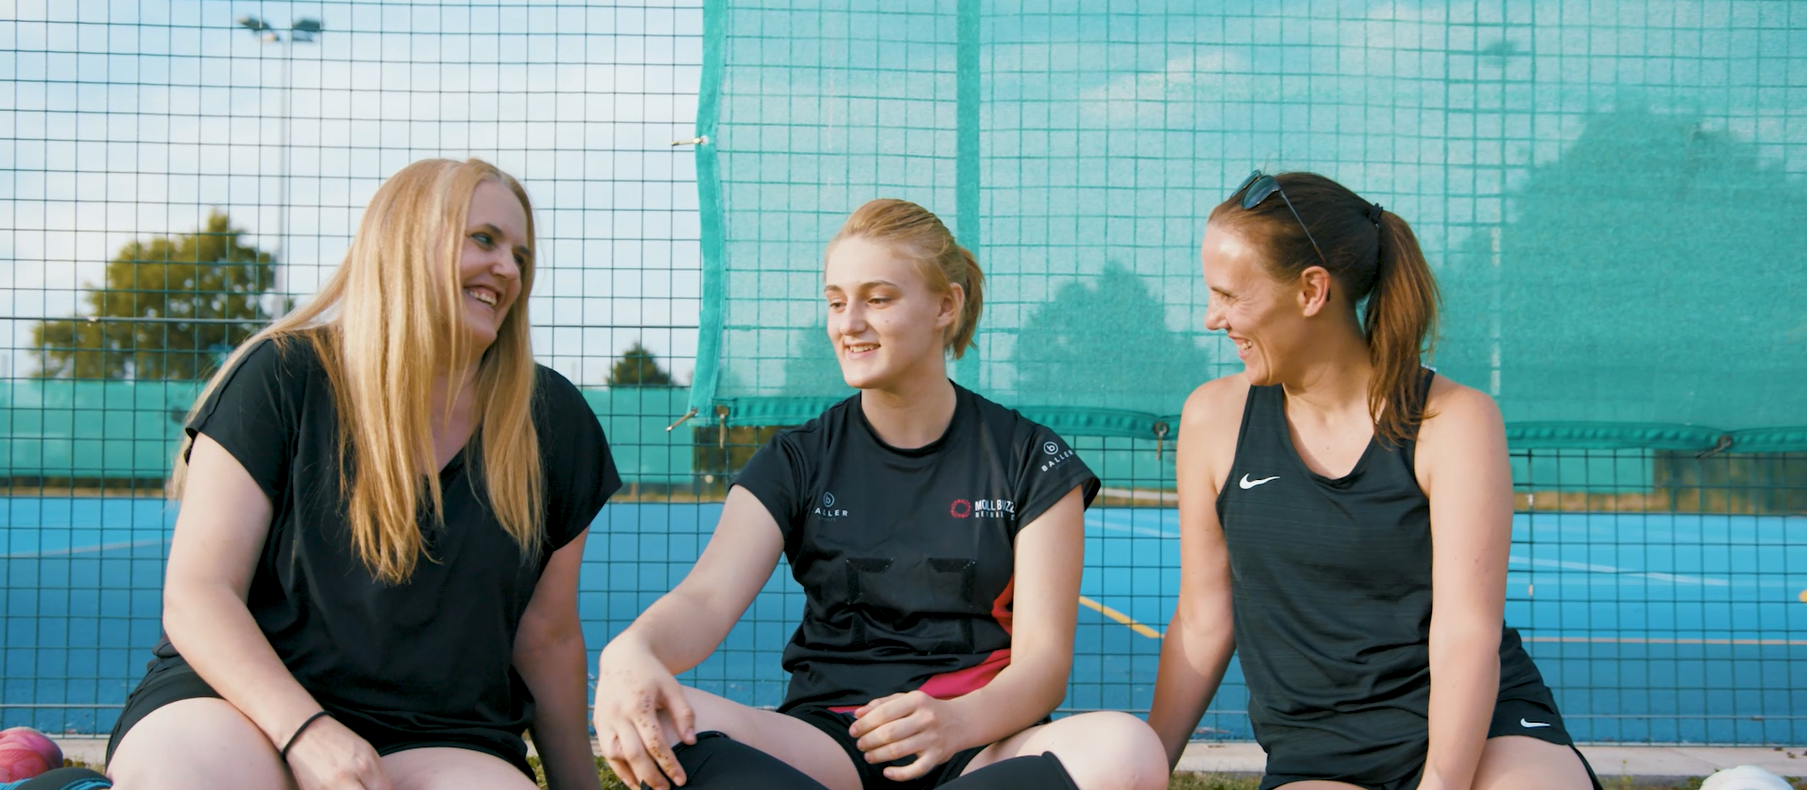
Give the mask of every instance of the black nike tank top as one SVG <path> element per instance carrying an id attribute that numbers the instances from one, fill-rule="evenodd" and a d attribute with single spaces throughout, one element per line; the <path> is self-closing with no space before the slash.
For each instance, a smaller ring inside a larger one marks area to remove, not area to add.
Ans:
<path id="1" fill-rule="evenodd" d="M 1415 441 L 1395 446 L 1376 436 L 1348 475 L 1333 479 L 1310 472 L 1291 441 L 1285 414 L 1285 396 L 1280 385 L 1250 388 L 1230 476 L 1216 502 L 1231 562 L 1236 647 L 1250 696 L 1249 711 L 1256 737 L 1269 755 L 1269 774 L 1306 774 L 1332 766 L 1355 775 L 1385 775 L 1405 767 L 1390 763 L 1424 757 L 1430 686 L 1428 643 L 1432 604 L 1432 545 L 1429 503 L 1414 475 Z M 1501 624 L 1501 694 L 1530 685 L 1541 692 L 1543 683 L 1514 630 Z M 1416 394 L 1420 404 L 1427 395 L 1434 374 L 1425 368 Z"/>

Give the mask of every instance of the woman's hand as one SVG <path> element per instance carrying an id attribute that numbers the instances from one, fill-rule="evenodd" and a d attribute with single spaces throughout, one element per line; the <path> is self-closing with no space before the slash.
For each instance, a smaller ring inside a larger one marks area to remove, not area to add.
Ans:
<path id="1" fill-rule="evenodd" d="M 688 781 L 671 748 L 678 739 L 687 744 L 695 743 L 694 714 L 674 676 L 649 652 L 619 639 L 603 651 L 599 663 L 594 721 L 601 753 L 611 769 L 629 788 L 644 785 L 655 790 L 667 790 L 669 781 L 680 786 Z"/>
<path id="2" fill-rule="evenodd" d="M 370 744 L 332 717 L 325 717 L 308 726 L 293 738 L 287 758 L 287 764 L 295 779 L 298 790 L 391 790 L 392 786 L 382 767 L 381 758 Z"/>
<path id="3" fill-rule="evenodd" d="M 917 758 L 909 765 L 887 767 L 883 773 L 891 781 L 908 781 L 919 777 L 945 762 L 966 746 L 960 735 L 960 726 L 950 704 L 919 690 L 879 698 L 854 711 L 856 720 L 849 730 L 869 763 L 887 763 L 912 755 Z"/>

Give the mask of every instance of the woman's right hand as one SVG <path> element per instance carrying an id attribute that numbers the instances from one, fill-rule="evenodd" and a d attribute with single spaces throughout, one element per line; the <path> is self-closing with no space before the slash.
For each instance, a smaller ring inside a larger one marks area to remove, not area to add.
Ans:
<path id="1" fill-rule="evenodd" d="M 682 786 L 687 779 L 672 749 L 678 739 L 687 744 L 695 743 L 694 714 L 673 674 L 649 651 L 619 639 L 603 650 L 599 662 L 594 720 L 600 751 L 612 771 L 630 788 L 646 786 L 656 790 L 667 790 L 670 782 Z"/>
<path id="2" fill-rule="evenodd" d="M 392 785 L 384 771 L 380 757 L 370 744 L 345 726 L 329 716 L 313 723 L 295 737 L 290 747 L 287 763 L 299 790 L 392 790 Z"/>

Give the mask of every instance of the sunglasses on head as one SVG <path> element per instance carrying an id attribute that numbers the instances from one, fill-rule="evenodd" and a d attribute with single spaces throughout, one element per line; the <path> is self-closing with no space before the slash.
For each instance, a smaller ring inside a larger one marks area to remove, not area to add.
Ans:
<path id="1" fill-rule="evenodd" d="M 1274 176 L 1265 174 L 1256 168 L 1233 194 L 1241 193 L 1240 205 L 1245 209 L 1251 209 L 1260 204 L 1271 195 L 1278 193 L 1306 235 L 1322 263 L 1328 268 L 1328 262 L 1314 238 Z"/>

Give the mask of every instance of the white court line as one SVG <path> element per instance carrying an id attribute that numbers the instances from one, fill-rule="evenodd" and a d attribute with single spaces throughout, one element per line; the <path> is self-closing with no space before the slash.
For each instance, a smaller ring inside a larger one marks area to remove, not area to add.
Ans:
<path id="1" fill-rule="evenodd" d="M 1151 502 L 1165 506 L 1170 504 L 1177 507 L 1178 501 L 1178 492 L 1102 487 L 1098 495 L 1141 502 Z"/>
<path id="2" fill-rule="evenodd" d="M 139 547 L 167 545 L 171 540 L 167 538 L 130 542 L 116 543 L 74 548 L 32 552 L 24 552 L 0 555 L 0 559 L 24 559 L 57 557 Z"/>
<path id="3" fill-rule="evenodd" d="M 1730 580 L 1698 577 L 1656 572 L 1639 572 L 1610 566 L 1568 561 L 1541 559 L 1531 559 L 1517 555 L 1510 555 L 1510 562 L 1541 567 L 1550 567 L 1568 570 L 1617 575 L 1621 575 L 1679 584 L 1692 584 L 1706 586 L 1726 587 L 1731 586 Z"/>
<path id="4" fill-rule="evenodd" d="M 1549 636 L 1526 636 L 1521 639 L 1526 642 L 1559 643 L 1634 644 L 1674 645 L 1807 646 L 1807 640 L 1777 639 L 1699 639 L 1687 638 L 1673 639 L 1633 637 Z"/>
<path id="5" fill-rule="evenodd" d="M 1169 539 L 1176 539 L 1180 538 L 1179 533 L 1145 527 L 1131 526 L 1123 526 L 1106 522 L 1103 517 L 1093 518 L 1088 516 L 1086 526 L 1112 532 L 1117 532 Z"/>

